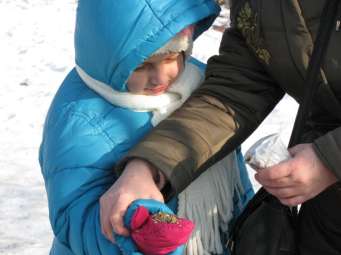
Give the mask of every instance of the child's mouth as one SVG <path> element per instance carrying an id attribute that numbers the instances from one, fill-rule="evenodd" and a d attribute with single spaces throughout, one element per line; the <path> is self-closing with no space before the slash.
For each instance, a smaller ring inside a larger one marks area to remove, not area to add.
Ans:
<path id="1" fill-rule="evenodd" d="M 159 85 L 157 86 L 156 86 L 152 88 L 146 88 L 145 91 L 149 94 L 158 95 L 163 93 L 167 90 L 169 86 L 167 85 Z"/>

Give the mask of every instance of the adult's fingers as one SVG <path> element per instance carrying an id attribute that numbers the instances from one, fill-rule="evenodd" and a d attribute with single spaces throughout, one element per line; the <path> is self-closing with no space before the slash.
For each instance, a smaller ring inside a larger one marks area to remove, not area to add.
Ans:
<path id="1" fill-rule="evenodd" d="M 107 208 L 102 204 L 104 203 L 100 202 L 101 203 L 100 210 L 100 217 L 101 231 L 104 236 L 113 243 L 115 243 L 115 240 L 113 236 L 111 223 L 110 222 L 109 212 L 111 212 L 111 208 Z"/>
<path id="2" fill-rule="evenodd" d="M 271 167 L 262 169 L 257 173 L 257 177 L 260 181 L 264 182 L 267 181 L 271 181 L 271 182 L 277 179 L 278 179 L 290 176 L 290 175 L 292 171 L 291 164 L 290 165 L 291 160 L 288 160 Z"/>
<path id="3" fill-rule="evenodd" d="M 302 194 L 299 188 L 295 187 L 277 188 L 271 188 L 265 187 L 266 190 L 270 193 L 276 197 L 281 200 L 282 199 L 287 199 L 298 196 Z"/>
<path id="4" fill-rule="evenodd" d="M 117 208 L 113 210 L 111 215 L 110 218 L 110 223 L 113 231 L 117 234 L 124 236 L 128 236 L 129 234 L 129 230 L 124 226 L 124 222 L 123 218 L 127 209 L 128 206 L 123 206 L 119 209 Z"/>
<path id="5" fill-rule="evenodd" d="M 293 186 L 293 179 L 289 176 L 272 180 L 261 178 L 259 176 L 257 172 L 254 176 L 257 181 L 263 186 L 271 188 L 284 188 Z"/>
<path id="6" fill-rule="evenodd" d="M 117 199 L 115 204 L 111 210 L 110 221 L 111 226 L 115 233 L 124 236 L 128 236 L 129 234 L 129 230 L 125 227 L 124 222 L 124 217 L 128 208 L 133 201 L 136 200 L 131 197 L 126 195 L 122 195 Z M 147 199 L 153 199 L 159 201 L 163 203 L 164 199 L 162 195 L 155 186 L 155 192 L 151 192 L 151 193 L 148 197 L 147 195 Z"/>

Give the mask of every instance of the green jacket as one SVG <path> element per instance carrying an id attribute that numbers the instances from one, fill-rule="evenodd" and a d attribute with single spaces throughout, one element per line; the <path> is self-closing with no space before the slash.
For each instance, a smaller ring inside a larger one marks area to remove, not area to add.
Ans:
<path id="1" fill-rule="evenodd" d="M 131 150 L 118 168 L 120 172 L 128 158 L 136 157 L 144 158 L 161 170 L 169 179 L 172 193 L 181 191 L 206 168 L 230 152 L 243 142 L 259 125 L 286 93 L 292 96 L 298 103 L 302 102 L 304 90 L 304 78 L 318 28 L 321 13 L 326 0 L 315 1 L 307 0 L 237 0 L 232 3 L 231 16 L 231 27 L 225 31 L 221 44 L 219 56 L 213 56 L 208 63 L 205 82 L 183 107 L 161 123 L 139 144 Z M 341 31 L 334 30 L 322 69 L 322 75 L 328 82 L 330 87 L 322 84 L 313 103 L 310 116 L 302 142 L 313 142 L 316 153 L 329 169 L 332 169 L 341 181 L 341 111 L 338 111 L 341 101 Z"/>

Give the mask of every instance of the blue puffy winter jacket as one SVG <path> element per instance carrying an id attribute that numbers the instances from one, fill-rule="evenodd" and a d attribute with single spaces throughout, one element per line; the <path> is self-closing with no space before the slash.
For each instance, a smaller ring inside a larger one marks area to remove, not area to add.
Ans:
<path id="1" fill-rule="evenodd" d="M 39 158 L 48 196 L 49 216 L 55 238 L 51 254 L 59 255 L 104 254 L 120 254 L 120 250 L 102 235 L 99 217 L 99 198 L 117 180 L 113 170 L 116 162 L 151 129 L 151 112 L 137 112 L 111 104 L 87 86 L 86 86 L 75 69 L 68 74 L 53 100 L 46 119 Z M 197 23 L 195 37 L 208 28 L 219 11 L 219 7 L 211 0 L 79 0 L 78 4 L 75 37 L 75 47 L 76 65 L 97 81 L 104 84 L 117 91 L 126 91 L 126 81 L 132 71 L 152 53 L 189 24 Z"/>

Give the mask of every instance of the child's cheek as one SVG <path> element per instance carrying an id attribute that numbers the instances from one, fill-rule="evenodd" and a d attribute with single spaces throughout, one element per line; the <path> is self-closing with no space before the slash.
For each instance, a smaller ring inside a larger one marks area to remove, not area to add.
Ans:
<path id="1" fill-rule="evenodd" d="M 134 72 L 130 77 L 127 82 L 127 86 L 129 91 L 133 93 L 142 93 L 146 85 L 147 79 L 145 72 Z"/>

